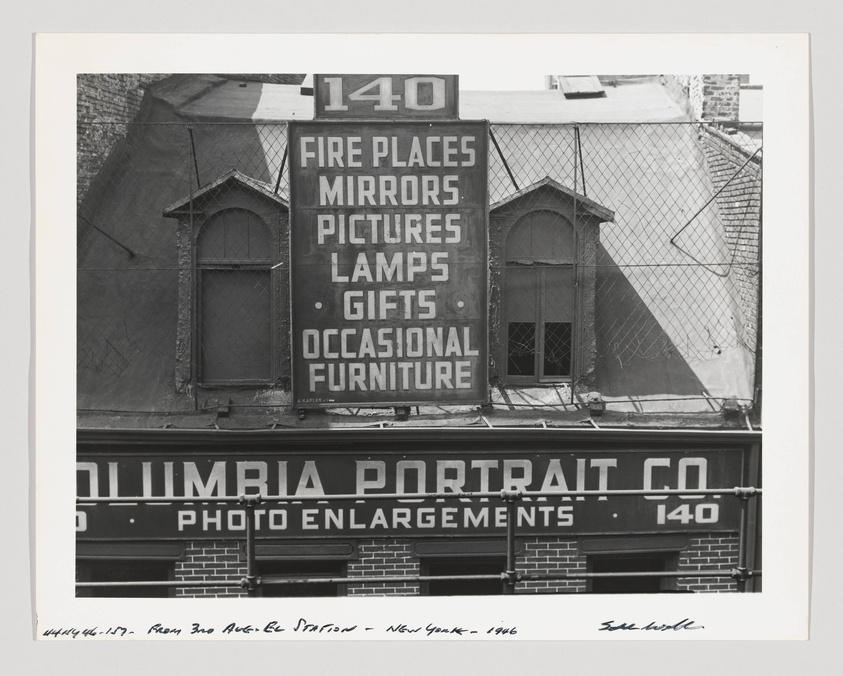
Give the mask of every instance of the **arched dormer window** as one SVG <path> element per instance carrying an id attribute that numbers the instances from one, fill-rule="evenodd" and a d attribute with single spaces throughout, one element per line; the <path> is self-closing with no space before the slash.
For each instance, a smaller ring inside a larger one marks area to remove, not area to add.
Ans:
<path id="1" fill-rule="evenodd" d="M 550 381 L 569 381 L 574 373 L 574 341 L 577 311 L 576 288 L 577 236 L 570 221 L 555 211 L 542 209 L 526 213 L 513 226 L 506 241 L 504 287 L 506 341 L 506 373 L 509 380 Z"/>
<path id="2" fill-rule="evenodd" d="M 545 178 L 490 206 L 490 294 L 492 301 L 489 338 L 493 351 L 493 375 L 504 385 L 525 386 L 562 383 L 570 386 L 571 394 L 594 390 L 596 359 L 596 341 L 595 324 L 597 261 L 601 224 L 614 222 L 614 212 L 550 178 Z"/>
<path id="3" fill-rule="evenodd" d="M 271 270 L 273 263 L 271 231 L 255 212 L 240 208 L 228 208 L 214 213 L 201 226 L 197 234 L 196 253 L 198 304 L 198 380 L 205 384 L 232 384 L 271 381 L 272 377 L 272 297 Z"/>
<path id="4" fill-rule="evenodd" d="M 177 394 L 188 394 L 198 386 L 283 386 L 288 379 L 289 367 L 282 357 L 290 348 L 281 322 L 288 313 L 282 240 L 288 221 L 288 204 L 267 185 L 236 170 L 232 170 L 164 209 L 163 216 L 177 219 L 176 235 L 179 272 L 174 384 Z"/>

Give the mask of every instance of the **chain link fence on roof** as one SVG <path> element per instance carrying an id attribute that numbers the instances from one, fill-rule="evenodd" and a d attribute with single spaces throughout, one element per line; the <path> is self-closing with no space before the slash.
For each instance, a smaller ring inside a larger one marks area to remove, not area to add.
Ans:
<path id="1" fill-rule="evenodd" d="M 171 123 L 130 124 L 88 183 L 77 209 L 78 303 L 77 348 L 78 393 L 82 395 L 132 388 L 135 380 L 170 384 L 186 331 L 201 348 L 190 364 L 193 382 L 275 379 L 279 388 L 287 385 L 278 375 L 289 355 L 279 355 L 290 312 L 268 321 L 270 303 L 289 307 L 279 296 L 287 288 L 272 281 L 270 271 L 279 265 L 286 239 L 285 224 L 261 224 L 236 206 L 194 231 L 194 247 L 180 246 L 177 219 L 163 211 L 179 203 L 182 215 L 191 213 L 193 200 L 210 186 L 233 190 L 224 178 L 236 172 L 270 202 L 289 200 L 286 124 Z M 695 123 L 650 123 L 556 125 L 492 124 L 489 148 L 489 190 L 491 209 L 519 193 L 528 204 L 534 187 L 549 180 L 592 209 L 613 212 L 613 220 L 600 223 L 594 274 L 594 324 L 597 370 L 646 369 L 648 363 L 708 362 L 733 349 L 755 355 L 759 324 L 761 189 L 761 157 L 758 145 L 743 149 L 725 134 Z M 563 378 L 574 371 L 577 304 L 583 302 L 572 289 L 584 263 L 575 255 L 577 223 L 568 234 L 553 223 L 552 215 L 540 211 L 513 229 L 501 258 L 490 260 L 491 273 L 503 273 L 507 281 L 501 296 L 509 316 L 500 326 L 507 364 L 499 366 L 512 376 Z M 195 271 L 196 298 L 190 317 L 179 310 L 185 272 Z M 80 138 L 103 134 L 101 124 L 79 124 Z M 80 176 L 92 174 L 80 155 Z M 231 236 L 246 229 L 247 239 Z"/>

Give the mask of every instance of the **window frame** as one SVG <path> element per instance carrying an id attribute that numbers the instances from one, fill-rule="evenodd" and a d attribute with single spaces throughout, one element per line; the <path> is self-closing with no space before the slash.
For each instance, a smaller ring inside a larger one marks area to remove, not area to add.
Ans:
<path id="1" fill-rule="evenodd" d="M 193 238 L 192 285 L 192 295 L 194 302 L 192 327 L 195 349 L 193 353 L 194 371 L 194 381 L 200 387 L 211 389 L 238 386 L 250 387 L 270 385 L 278 379 L 278 323 L 276 267 L 278 258 L 278 233 L 255 208 L 237 204 L 224 206 L 207 214 L 195 228 Z M 203 372 L 203 303 L 204 299 L 203 280 L 205 273 L 216 271 L 249 272 L 263 271 L 268 273 L 267 281 L 269 293 L 269 315 L 267 319 L 269 326 L 269 371 L 266 378 L 207 378 Z M 206 226 L 213 220 L 228 212 L 242 212 L 266 229 L 271 256 L 267 258 L 239 258 L 207 259 L 214 262 L 203 261 L 200 255 L 200 239 Z"/>
<path id="2" fill-rule="evenodd" d="M 456 570 L 452 573 L 444 573 L 432 574 L 431 567 L 451 566 L 457 569 L 475 566 L 488 566 L 490 572 L 482 574 L 492 574 L 491 569 L 502 575 L 506 570 L 506 556 L 501 554 L 495 555 L 487 554 L 485 555 L 473 555 L 461 557 L 449 556 L 433 556 L 420 558 L 420 572 L 422 576 L 444 577 L 450 574 L 457 575 L 471 575 L 471 572 L 463 572 Z M 472 584 L 493 586 L 497 584 L 497 589 L 494 593 L 486 592 L 457 593 L 451 594 L 431 593 L 431 583 L 436 584 L 436 580 L 424 580 L 420 581 L 419 596 L 426 596 L 494 596 L 504 594 L 505 583 L 502 577 L 498 583 L 493 580 L 472 580 L 456 581 L 443 580 L 444 584 L 455 583 L 461 586 L 470 588 Z"/>
<path id="3" fill-rule="evenodd" d="M 573 384 L 577 376 L 579 364 L 578 352 L 579 342 L 579 328 L 581 324 L 581 287 L 579 283 L 580 271 L 580 237 L 575 225 L 563 211 L 548 205 L 538 205 L 534 208 L 521 212 L 508 229 L 502 247 L 501 298 L 502 302 L 501 325 L 502 379 L 508 384 L 519 385 Z M 549 376 L 544 374 L 545 328 L 547 289 L 547 269 L 569 269 L 571 274 L 573 298 L 569 376 Z M 511 269 L 528 269 L 537 271 L 537 282 L 534 286 L 535 299 L 535 345 L 533 375 L 519 375 L 509 373 L 509 329 L 511 312 L 509 297 Z M 539 262 L 509 257 L 509 253 L 520 225 L 528 218 L 540 212 L 549 212 L 571 229 L 573 241 L 573 260 L 546 259 Z"/>
<path id="4" fill-rule="evenodd" d="M 176 563 L 184 558 L 184 547 L 181 543 L 161 542 L 96 542 L 82 541 L 76 543 L 76 578 L 78 582 L 92 582 L 94 568 L 101 566 L 119 570 L 127 565 L 134 566 L 140 564 L 167 566 L 167 581 L 176 582 Z M 75 590 L 75 597 L 82 598 L 176 598 L 176 586 L 167 586 L 111 588 L 80 587 Z M 109 593 L 110 589 L 131 591 L 141 589 L 158 592 L 153 594 L 123 593 Z M 141 582 L 147 580 L 131 580 Z"/>
<path id="5" fill-rule="evenodd" d="M 633 577 L 625 578 L 621 577 L 611 578 L 588 578 L 586 588 L 587 593 L 600 594 L 612 594 L 645 593 L 649 594 L 664 593 L 674 593 L 679 591 L 677 577 L 670 575 L 639 578 Z M 586 569 L 588 573 L 598 572 L 594 570 L 596 562 L 610 562 L 615 561 L 620 564 L 651 559 L 661 559 L 665 565 L 662 571 L 652 571 L 668 573 L 678 571 L 680 551 L 671 550 L 655 550 L 653 551 L 621 552 L 597 552 L 586 554 Z M 637 589 L 606 590 L 594 589 L 595 584 L 599 585 L 604 580 L 617 582 L 622 580 L 633 582 L 642 579 L 647 581 L 658 580 L 659 590 L 644 591 Z M 633 564 L 630 570 L 610 571 L 601 572 L 637 572 Z"/>
<path id="6" fill-rule="evenodd" d="M 261 557 L 257 562 L 258 574 L 260 578 L 285 579 L 314 579 L 318 578 L 333 579 L 342 578 L 348 580 L 348 560 L 333 558 L 318 558 L 304 559 L 297 557 Z M 267 598 L 332 598 L 348 596 L 348 582 L 326 583 L 321 584 L 334 584 L 336 588 L 336 594 L 302 594 L 266 593 L 267 588 L 282 592 L 287 585 L 260 585 L 258 595 Z M 275 573 L 266 570 L 274 565 L 284 565 L 305 568 L 319 564 L 327 566 L 335 565 L 339 571 L 335 574 L 323 572 L 309 573 L 305 572 L 297 573 Z M 313 587 L 321 583 L 301 583 L 307 588 Z"/>
<path id="7" fill-rule="evenodd" d="M 107 572 L 124 570 L 128 565 L 133 571 L 135 567 L 146 565 L 152 567 L 166 568 L 167 578 L 153 580 L 139 579 L 134 575 L 128 574 L 131 582 L 154 582 L 161 581 L 176 582 L 175 560 L 149 558 L 113 559 L 91 559 L 76 559 L 77 582 L 91 582 L 122 581 L 122 579 L 116 580 L 93 579 L 95 569 Z M 87 587 L 77 588 L 75 595 L 78 598 L 175 598 L 175 586 L 137 585 L 122 587 Z"/>
<path id="8" fill-rule="evenodd" d="M 348 582 L 338 582 L 336 597 L 348 597 L 348 584 L 354 580 L 348 580 L 349 562 L 358 558 L 357 544 L 352 541 L 324 541 L 268 540 L 258 542 L 255 546 L 255 553 L 258 575 L 276 578 L 330 577 L 345 578 Z M 272 565 L 274 563 L 304 566 L 315 564 L 336 564 L 341 568 L 341 574 L 335 575 L 319 574 L 283 574 L 265 573 L 267 564 Z M 297 598 L 296 595 L 266 595 L 267 598 Z M 241 546 L 241 562 L 246 560 L 245 542 Z M 263 590 L 268 588 L 261 585 L 258 592 L 258 596 L 264 596 Z M 284 585 L 271 585 L 277 589 Z M 324 598 L 335 598 L 331 595 Z"/>

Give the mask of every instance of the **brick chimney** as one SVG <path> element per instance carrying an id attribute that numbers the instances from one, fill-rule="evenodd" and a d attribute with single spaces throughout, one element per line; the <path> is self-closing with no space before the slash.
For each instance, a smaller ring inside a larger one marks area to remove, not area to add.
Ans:
<path id="1" fill-rule="evenodd" d="M 737 122 L 739 118 L 740 96 L 740 76 L 736 74 L 707 74 L 690 76 L 688 80 L 688 95 L 695 120 L 717 122 Z"/>

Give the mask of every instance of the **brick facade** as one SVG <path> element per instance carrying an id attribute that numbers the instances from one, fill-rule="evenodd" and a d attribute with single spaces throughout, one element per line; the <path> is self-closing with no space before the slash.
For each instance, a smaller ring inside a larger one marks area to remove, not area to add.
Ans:
<path id="1" fill-rule="evenodd" d="M 689 547 L 680 554 L 679 563 L 679 569 L 684 571 L 703 570 L 728 570 L 738 565 L 739 534 L 710 534 L 691 538 Z M 704 577 L 702 578 L 680 578 L 677 585 L 679 589 L 696 592 L 735 592 L 737 588 L 735 581 L 727 577 Z"/>
<path id="2" fill-rule="evenodd" d="M 408 539 L 370 540 L 357 541 L 357 556 L 348 562 L 346 592 L 348 596 L 419 596 L 420 582 L 353 583 L 355 577 L 385 577 L 416 576 L 421 574 L 421 559 L 414 553 L 413 540 Z M 204 542 L 186 542 L 184 558 L 176 562 L 175 578 L 180 581 L 218 581 L 228 583 L 238 583 L 246 576 L 246 564 L 241 543 L 236 541 Z M 521 547 L 516 559 L 516 571 L 526 575 L 578 574 L 587 572 L 587 561 L 577 539 L 563 536 L 518 538 Z M 678 566 L 679 571 L 719 570 L 729 571 L 738 565 L 739 538 L 737 533 L 703 533 L 690 538 L 688 547 L 679 553 Z M 516 594 L 578 593 L 587 591 L 587 582 L 583 579 L 565 580 L 528 580 L 517 583 Z M 728 577 L 678 578 L 676 585 L 678 590 L 696 592 L 736 592 L 736 582 Z M 246 597 L 245 588 L 222 587 L 188 587 L 176 589 L 176 596 L 182 598 L 221 597 Z"/>
<path id="3" fill-rule="evenodd" d="M 563 537 L 551 538 L 537 538 L 524 539 L 524 552 L 516 558 L 516 570 L 520 573 L 532 575 L 541 574 L 571 574 L 584 573 L 586 569 L 586 557 L 578 551 L 578 541 Z M 586 580 L 541 580 L 520 582 L 516 587 L 516 593 L 550 593 L 583 592 L 586 588 Z"/>
<path id="4" fill-rule="evenodd" d="M 413 576 L 420 574 L 420 560 L 412 553 L 412 541 L 406 540 L 365 540 L 358 543 L 358 559 L 348 562 L 348 577 L 400 576 L 404 575 Z M 347 585 L 349 596 L 372 595 L 412 596 L 419 594 L 419 582 L 399 583 L 363 583 Z"/>
<path id="5" fill-rule="evenodd" d="M 176 562 L 176 579 L 182 581 L 218 581 L 226 583 L 238 583 L 245 577 L 247 572 L 245 560 L 242 556 L 242 548 L 240 543 L 235 541 L 219 542 L 186 542 L 184 559 Z M 227 586 L 228 587 L 177 587 L 176 592 L 177 597 L 240 597 L 246 595 L 246 591 L 240 588 Z"/>
<path id="6" fill-rule="evenodd" d="M 736 282 L 739 304 L 735 325 L 746 348 L 754 353 L 757 345 L 759 317 L 761 242 L 761 153 L 752 156 L 754 151 L 750 143 L 743 144 L 738 140 L 744 136 L 732 137 L 711 128 L 706 127 L 701 130 L 701 143 L 706 159 L 715 192 L 721 190 L 715 200 L 725 232 L 727 244 L 732 257 L 730 272 Z"/>
<path id="7" fill-rule="evenodd" d="M 129 123 L 134 119 L 140 109 L 145 86 L 169 76 L 157 74 L 79 74 L 77 78 L 77 157 L 78 167 L 77 190 L 77 204 L 83 200 L 89 189 L 92 181 L 103 167 L 107 158 L 120 140 L 126 137 Z"/>
<path id="8" fill-rule="evenodd" d="M 665 86 L 676 100 L 686 99 L 690 108 L 689 112 L 695 121 L 737 122 L 739 118 L 740 100 L 740 76 L 736 74 L 706 74 L 704 75 L 678 75 L 665 77 Z"/>

